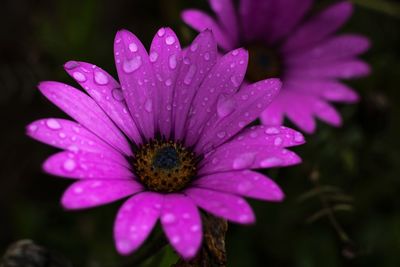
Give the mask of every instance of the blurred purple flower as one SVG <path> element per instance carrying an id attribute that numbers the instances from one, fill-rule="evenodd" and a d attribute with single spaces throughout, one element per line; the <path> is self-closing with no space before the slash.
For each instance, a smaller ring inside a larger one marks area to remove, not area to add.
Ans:
<path id="1" fill-rule="evenodd" d="M 300 133 L 284 127 L 245 126 L 256 119 L 277 94 L 281 85 L 279 79 L 270 79 L 247 85 L 239 89 L 246 71 L 248 55 L 245 49 L 238 49 L 218 58 L 216 41 L 210 31 L 201 32 L 187 51 L 182 51 L 175 33 L 167 28 L 161 28 L 154 37 L 149 54 L 136 36 L 124 29 L 117 33 L 114 46 L 115 60 L 120 83 L 99 67 L 85 62 L 70 61 L 65 64 L 65 69 L 82 87 L 89 95 L 63 83 L 51 81 L 42 82 L 39 86 L 41 93 L 76 121 L 55 118 L 41 119 L 27 126 L 27 134 L 35 139 L 64 150 L 48 158 L 43 165 L 45 172 L 55 175 L 79 180 L 68 188 L 62 198 L 62 205 L 68 209 L 81 209 L 105 204 L 130 196 L 119 211 L 115 222 L 114 233 L 117 250 L 124 255 L 137 249 L 146 239 L 159 218 L 168 239 L 177 252 L 186 259 L 193 257 L 199 249 L 202 238 L 201 218 L 197 206 L 216 216 L 242 224 L 250 224 L 256 220 L 250 207 L 242 197 L 247 197 L 270 201 L 281 201 L 285 195 L 274 181 L 250 169 L 287 166 L 299 163 L 301 159 L 294 153 L 284 148 L 302 144 L 305 140 Z"/>
<path id="2" fill-rule="evenodd" d="M 311 16 L 306 16 L 313 4 L 313 0 L 241 0 L 238 8 L 235 8 L 231 0 L 209 0 L 212 9 L 217 15 L 216 20 L 200 10 L 187 10 L 182 13 L 183 20 L 196 30 L 201 31 L 208 28 L 212 29 L 221 48 L 226 51 L 242 46 L 249 49 L 250 57 L 249 68 L 246 79 L 250 81 L 280 76 L 284 82 L 281 92 L 260 116 L 262 123 L 268 125 L 281 125 L 285 115 L 301 129 L 308 133 L 313 133 L 316 128 L 314 116 L 334 126 L 341 126 L 341 116 L 329 102 L 353 103 L 358 101 L 358 95 L 352 89 L 337 80 L 342 79 L 349 79 L 364 76 L 370 73 L 370 67 L 365 63 L 355 57 L 369 49 L 369 40 L 362 36 L 354 34 L 333 35 L 350 17 L 352 13 L 352 5 L 344 1 L 333 5 L 321 12 Z"/>

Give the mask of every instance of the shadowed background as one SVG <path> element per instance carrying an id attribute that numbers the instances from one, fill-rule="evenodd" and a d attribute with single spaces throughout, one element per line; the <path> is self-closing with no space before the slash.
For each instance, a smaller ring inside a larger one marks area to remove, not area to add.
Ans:
<path id="1" fill-rule="evenodd" d="M 370 266 L 391 267 L 400 265 L 400 148 L 399 144 L 400 128 L 400 14 L 399 1 L 355 0 L 356 6 L 354 15 L 348 24 L 339 31 L 361 33 L 371 38 L 373 47 L 363 58 L 371 64 L 373 71 L 372 76 L 349 83 L 362 95 L 359 105 L 338 105 L 344 120 L 344 127 L 339 129 L 319 123 L 316 135 L 306 136 L 308 144 L 295 149 L 304 159 L 303 165 L 267 172 L 281 185 L 287 196 L 282 204 L 251 201 L 257 216 L 257 225 L 246 227 L 230 224 L 227 239 L 228 266 L 295 266 L 301 267 Z M 137 253 L 127 257 L 119 256 L 115 251 L 112 234 L 114 217 L 121 202 L 84 211 L 66 212 L 60 207 L 59 200 L 63 191 L 71 181 L 48 176 L 41 171 L 41 164 L 55 149 L 32 140 L 25 136 L 25 124 L 43 117 L 66 117 L 40 94 L 35 86 L 42 80 L 58 80 L 77 86 L 63 70 L 62 63 L 72 59 L 91 62 L 116 75 L 113 59 L 113 38 L 118 29 L 125 28 L 136 34 L 148 48 L 154 33 L 162 26 L 171 26 L 176 32 L 185 46 L 196 34 L 181 22 L 179 15 L 184 8 L 195 7 L 209 10 L 206 1 L 160 0 L 117 0 L 111 1 L 75 0 L 46 1 L 42 0 L 2 0 L 0 11 L 0 189 L 0 255 L 13 241 L 28 238 L 63 255 L 77 267 L 168 266 L 178 259 L 168 246 L 158 251 L 153 258 L 143 261 L 147 252 L 156 252 L 151 240 Z M 316 11 L 334 1 L 320 1 L 315 6 Z"/>

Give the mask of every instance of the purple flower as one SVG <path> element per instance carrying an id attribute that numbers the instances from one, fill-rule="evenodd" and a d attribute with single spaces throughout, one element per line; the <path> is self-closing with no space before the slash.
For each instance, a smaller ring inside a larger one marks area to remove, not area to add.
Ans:
<path id="1" fill-rule="evenodd" d="M 250 81 L 280 76 L 284 83 L 281 92 L 260 116 L 262 123 L 266 125 L 281 125 L 285 115 L 301 129 L 308 133 L 313 133 L 316 127 L 314 116 L 334 126 L 341 126 L 341 116 L 329 102 L 353 103 L 358 101 L 358 96 L 352 89 L 337 80 L 342 79 L 348 79 L 355 78 L 369 74 L 371 68 L 365 63 L 355 57 L 366 51 L 370 45 L 368 39 L 362 36 L 354 34 L 333 35 L 350 17 L 352 12 L 352 5 L 344 1 L 333 5 L 315 15 L 306 15 L 313 4 L 313 0 L 241 0 L 237 11 L 231 0 L 210 0 L 211 7 L 217 16 L 216 20 L 200 10 L 187 10 L 182 13 L 183 20 L 193 28 L 200 31 L 209 28 L 213 30 L 219 45 L 223 50 L 228 51 L 236 47 L 244 46 L 249 49 L 250 56 L 249 67 L 246 79 Z"/>
<path id="2" fill-rule="evenodd" d="M 182 51 L 175 33 L 167 28 L 161 28 L 154 37 L 149 54 L 136 36 L 124 29 L 116 34 L 114 48 L 115 60 L 120 83 L 99 67 L 88 63 L 72 61 L 65 64 L 65 69 L 82 87 L 88 95 L 66 84 L 50 81 L 42 82 L 39 86 L 41 93 L 76 121 L 55 118 L 41 119 L 30 124 L 27 128 L 28 135 L 35 139 L 64 150 L 47 159 L 43 166 L 46 173 L 79 180 L 71 185 L 62 196 L 62 205 L 68 209 L 81 209 L 105 204 L 130 196 L 118 212 L 115 222 L 114 233 L 117 250 L 123 254 L 131 253 L 143 243 L 159 219 L 167 237 L 177 252 L 186 259 L 193 257 L 199 249 L 202 238 L 202 227 L 198 207 L 214 215 L 242 224 L 249 224 L 255 221 L 253 212 L 243 197 L 247 197 L 270 201 L 282 201 L 284 194 L 275 182 L 251 169 L 294 165 L 301 161 L 298 155 L 284 148 L 304 143 L 303 135 L 286 127 L 245 126 L 256 119 L 277 94 L 281 85 L 279 79 L 270 79 L 247 85 L 239 90 L 247 67 L 248 53 L 243 49 L 238 49 L 217 58 L 217 46 L 211 31 L 205 31 L 199 34 L 187 51 Z"/>

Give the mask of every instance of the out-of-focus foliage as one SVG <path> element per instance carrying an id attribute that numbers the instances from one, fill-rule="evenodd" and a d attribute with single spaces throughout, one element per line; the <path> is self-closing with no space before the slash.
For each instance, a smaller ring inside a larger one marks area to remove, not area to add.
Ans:
<path id="1" fill-rule="evenodd" d="M 227 240 L 229 266 L 288 266 L 309 267 L 366 266 L 394 267 L 400 264 L 400 153 L 400 89 L 400 27 L 398 1 L 352 0 L 357 4 L 353 18 L 342 31 L 363 33 L 371 39 L 373 47 L 364 57 L 372 66 L 373 72 L 370 77 L 349 83 L 360 92 L 362 101 L 357 105 L 339 107 L 344 117 L 344 126 L 339 129 L 320 124 L 317 134 L 307 137 L 308 144 L 295 150 L 304 158 L 304 164 L 292 168 L 270 171 L 269 175 L 277 180 L 288 196 L 282 204 L 252 202 L 258 218 L 257 224 L 249 227 L 230 225 Z M 172 27 L 186 44 L 196 35 L 180 21 L 179 14 L 183 8 L 194 7 L 209 9 L 206 0 L 189 0 L 116 0 L 112 1 L 74 0 L 47 1 L 43 0 L 5 0 L 0 10 L 0 112 L 1 123 L 0 140 L 0 201 L 1 215 L 0 254 L 10 243 L 23 238 L 33 239 L 39 244 L 57 251 L 70 259 L 74 266 L 106 267 L 117 266 L 146 266 L 169 266 L 178 259 L 169 246 L 159 249 L 160 229 L 153 234 L 145 246 L 133 255 L 124 258 L 115 252 L 112 236 L 113 219 L 121 202 L 93 209 L 76 212 L 66 212 L 59 206 L 59 198 L 70 181 L 47 176 L 39 169 L 43 160 L 55 150 L 27 138 L 24 134 L 24 126 L 32 120 L 48 116 L 65 116 L 39 94 L 35 86 L 40 80 L 51 79 L 74 83 L 62 70 L 62 65 L 66 60 L 75 59 L 92 62 L 115 74 L 112 49 L 114 34 L 119 28 L 126 28 L 137 34 L 148 47 L 157 28 L 166 25 Z M 326 215 L 330 208 L 334 210 L 333 217 L 352 242 L 344 242 Z M 158 251 L 153 258 L 144 260 L 149 252 Z M 333 1 L 317 1 L 320 8 Z"/>

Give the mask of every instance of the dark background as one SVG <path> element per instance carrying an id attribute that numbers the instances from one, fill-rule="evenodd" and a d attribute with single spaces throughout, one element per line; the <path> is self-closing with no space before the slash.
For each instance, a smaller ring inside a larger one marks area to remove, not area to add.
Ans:
<path id="1" fill-rule="evenodd" d="M 350 83 L 361 95 L 361 102 L 355 106 L 337 105 L 344 118 L 344 127 L 337 129 L 320 123 L 316 135 L 307 136 L 308 144 L 295 149 L 305 159 L 303 164 L 292 168 L 269 171 L 270 176 L 276 178 L 288 196 L 282 204 L 252 202 L 258 220 L 255 226 L 246 227 L 230 224 L 227 238 L 228 266 L 295 266 L 301 267 L 374 266 L 387 267 L 400 266 L 400 157 L 399 153 L 400 127 L 400 12 L 399 1 L 357 0 L 355 15 L 341 31 L 363 33 L 371 39 L 374 47 L 362 57 L 372 65 L 372 76 Z M 0 242 L 0 255 L 13 241 L 28 238 L 65 256 L 76 266 L 103 267 L 136 266 L 168 266 L 177 258 L 168 246 L 151 259 L 140 265 L 136 263 L 140 257 L 149 251 L 150 242 L 136 254 L 127 257 L 119 256 L 115 251 L 112 234 L 114 216 L 121 202 L 80 212 L 65 212 L 59 204 L 59 198 L 70 181 L 51 177 L 41 171 L 41 162 L 56 150 L 27 138 L 24 127 L 31 121 L 44 117 L 66 117 L 39 94 L 36 85 L 40 80 L 58 80 L 73 84 L 61 67 L 64 62 L 73 59 L 91 62 L 115 74 L 112 51 L 114 35 L 118 29 L 125 28 L 135 33 L 147 47 L 156 31 L 161 26 L 172 26 L 185 46 L 196 34 L 183 24 L 179 17 L 180 10 L 195 6 L 209 11 L 206 1 L 160 0 L 131 0 L 95 1 L 64 0 L 56 1 L 2 0 L 0 7 Z M 320 1 L 316 5 L 317 10 L 334 1 Z"/>

